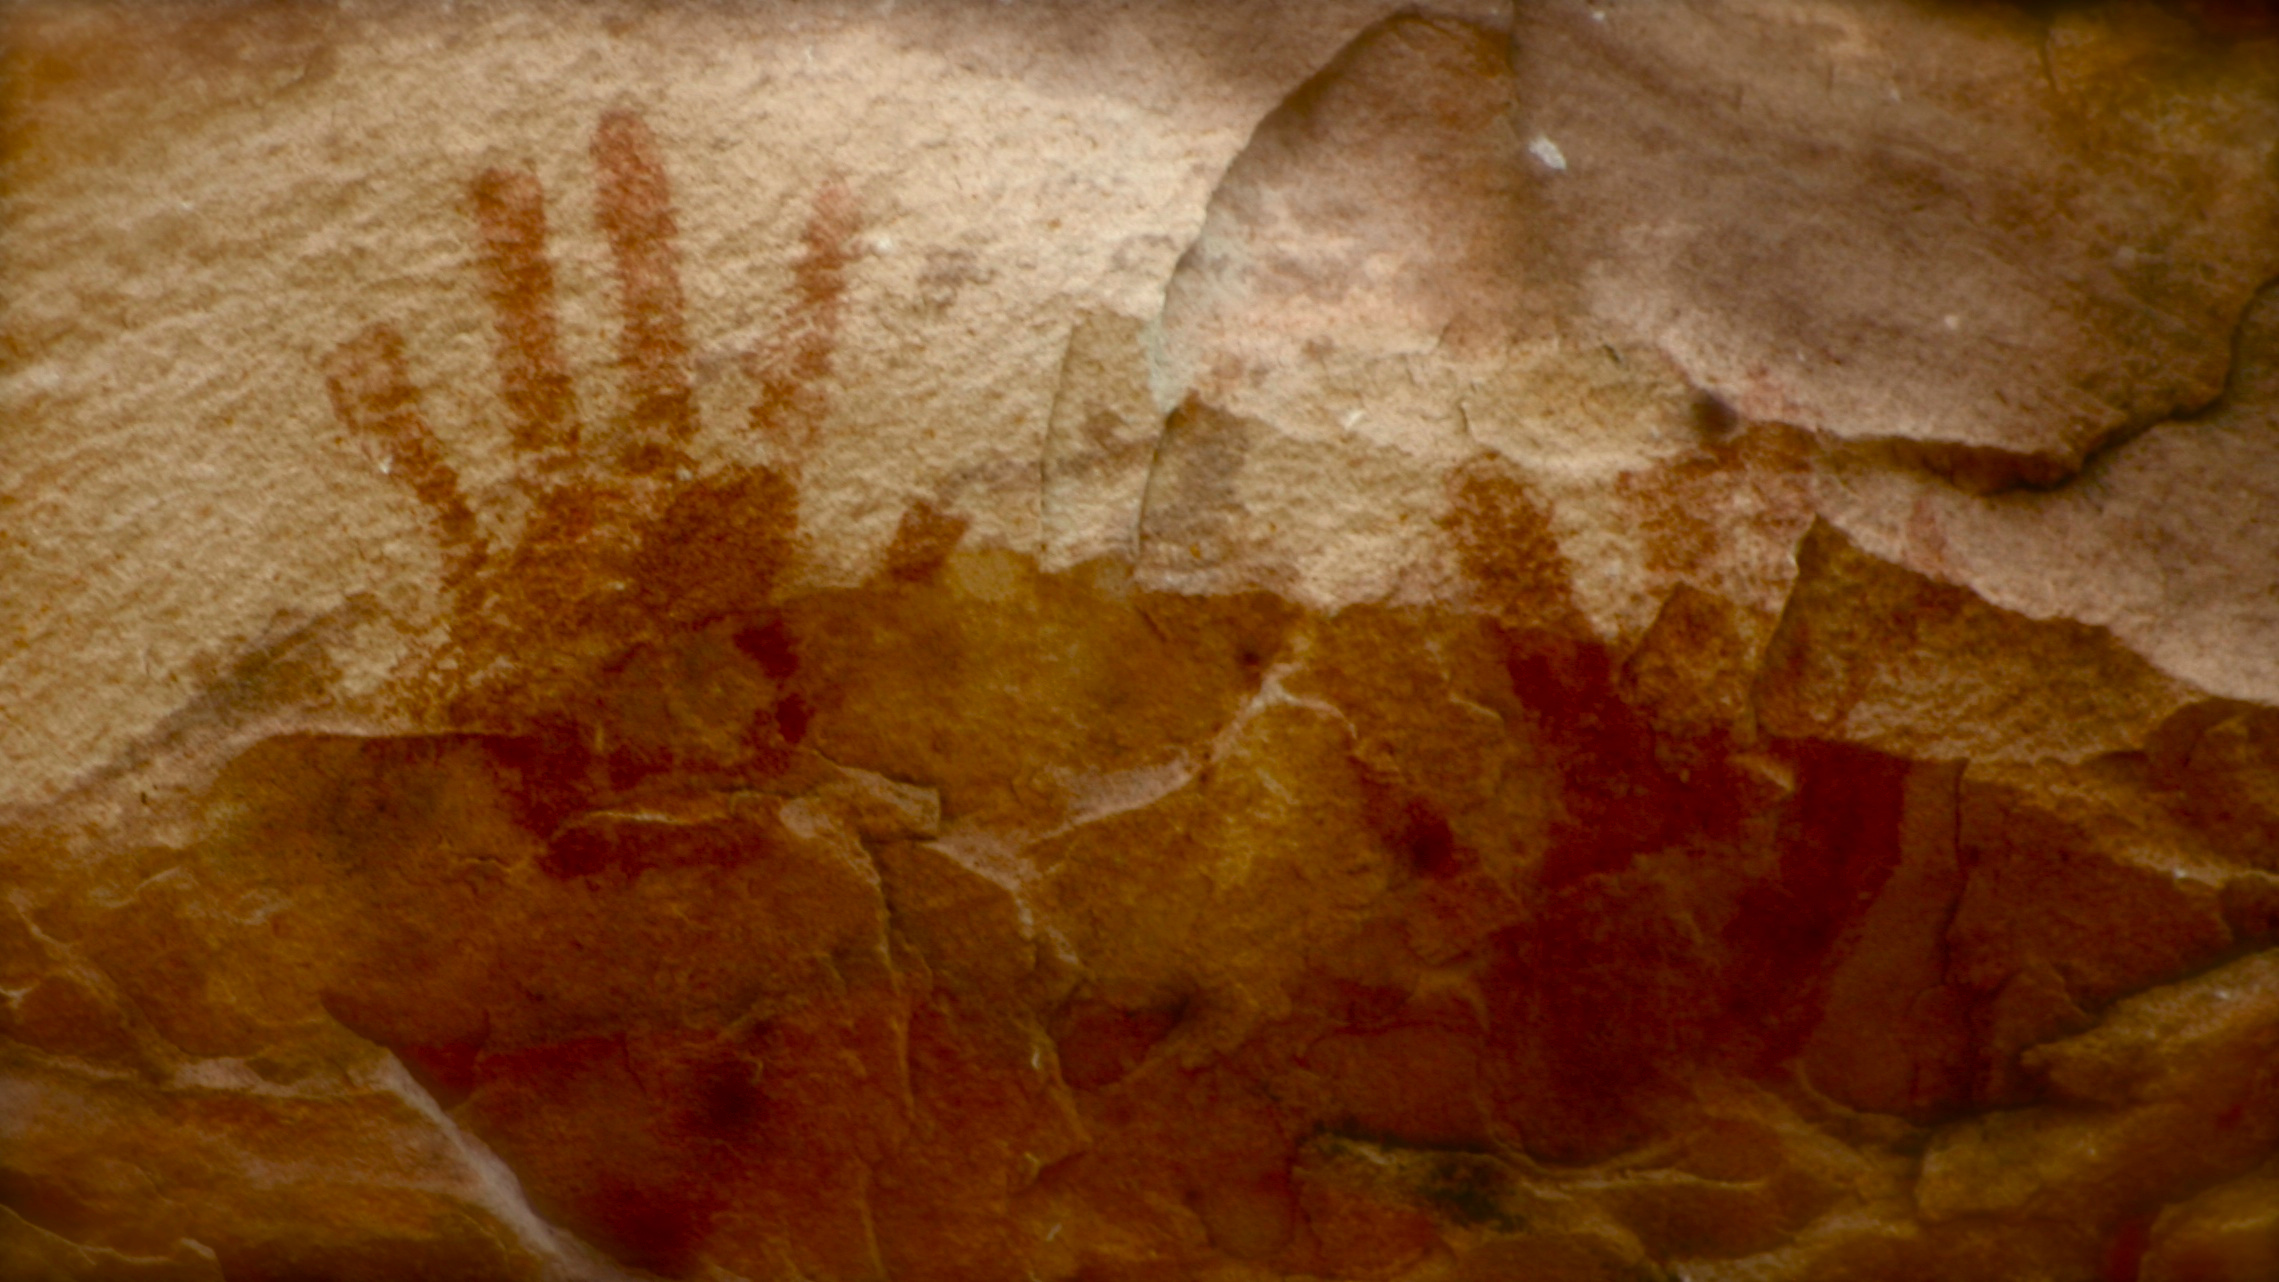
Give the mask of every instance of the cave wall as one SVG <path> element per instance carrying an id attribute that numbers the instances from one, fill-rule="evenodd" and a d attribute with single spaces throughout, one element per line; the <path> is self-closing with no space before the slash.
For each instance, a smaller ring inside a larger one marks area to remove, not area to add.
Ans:
<path id="1" fill-rule="evenodd" d="M 2260 5 L 1789 0 L 1196 3 L 18 4 L 0 21 L 0 1276 L 30 1280 L 1171 1279 L 2239 1279 L 2279 1277 L 2279 31 Z"/>

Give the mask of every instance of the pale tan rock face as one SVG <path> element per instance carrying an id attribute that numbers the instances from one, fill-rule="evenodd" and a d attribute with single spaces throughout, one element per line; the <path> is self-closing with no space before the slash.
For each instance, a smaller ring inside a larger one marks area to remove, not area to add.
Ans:
<path id="1" fill-rule="evenodd" d="M 129 5 L 49 2 L 0 7 L 0 622 L 0 1277 L 32 1279 L 1774 1279 L 2270 1279 L 2279 1265 L 2279 75 L 2279 28 L 2255 5 L 1632 0 L 1382 4 Z"/>

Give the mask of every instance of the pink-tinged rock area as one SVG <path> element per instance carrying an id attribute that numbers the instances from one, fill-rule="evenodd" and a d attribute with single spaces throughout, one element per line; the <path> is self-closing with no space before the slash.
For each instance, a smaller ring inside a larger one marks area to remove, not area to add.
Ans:
<path id="1" fill-rule="evenodd" d="M 2258 3 L 1619 0 L 1015 3 L 9 3 L 0 25 L 0 1279 L 146 1282 L 849 1281 L 2271 1282 L 2279 1254 L 2279 23 Z"/>

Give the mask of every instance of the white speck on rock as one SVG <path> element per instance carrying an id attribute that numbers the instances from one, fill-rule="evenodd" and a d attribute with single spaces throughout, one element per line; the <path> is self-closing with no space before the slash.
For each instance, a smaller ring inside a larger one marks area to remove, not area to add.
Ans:
<path id="1" fill-rule="evenodd" d="M 1567 161 L 1557 144 L 1544 135 L 1537 135 L 1528 145 L 1529 152 L 1547 168 L 1555 172 L 1564 172 L 1567 168 Z"/>

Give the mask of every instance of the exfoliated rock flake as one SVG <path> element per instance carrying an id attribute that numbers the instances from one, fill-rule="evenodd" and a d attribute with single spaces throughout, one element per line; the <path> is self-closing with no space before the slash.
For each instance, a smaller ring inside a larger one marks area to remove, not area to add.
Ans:
<path id="1" fill-rule="evenodd" d="M 2274 1282 L 2279 1253 L 2279 17 L 2259 2 L 1847 0 L 1283 0 L 8 2 L 0 22 L 0 1270 L 5 1282 L 1296 1282 Z"/>

